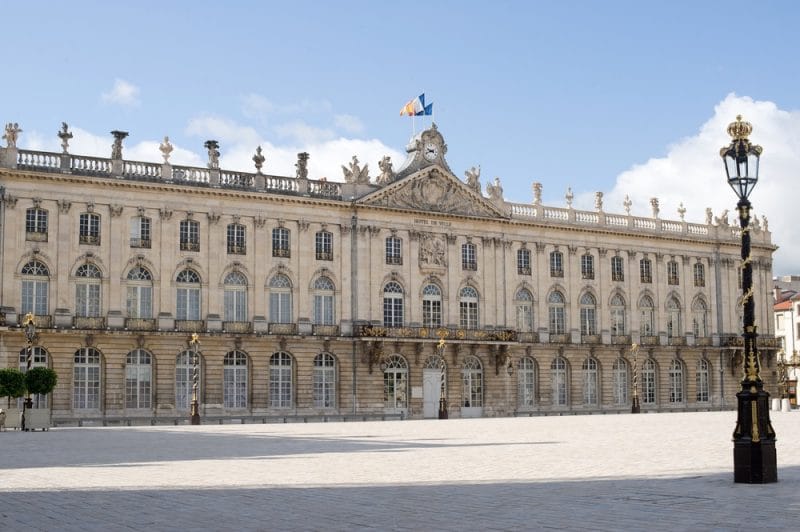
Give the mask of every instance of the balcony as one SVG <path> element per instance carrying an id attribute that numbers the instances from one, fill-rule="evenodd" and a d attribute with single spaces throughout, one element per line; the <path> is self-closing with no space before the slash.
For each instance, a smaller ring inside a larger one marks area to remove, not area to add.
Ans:
<path id="1" fill-rule="evenodd" d="M 338 336 L 339 327 L 335 325 L 312 325 L 312 334 L 316 336 Z"/>
<path id="2" fill-rule="evenodd" d="M 269 323 L 269 334 L 277 334 L 292 335 L 297 333 L 297 327 L 295 323 Z"/>
<path id="3" fill-rule="evenodd" d="M 612 272 L 612 281 L 615 282 L 624 282 L 624 274 L 620 272 Z"/>
<path id="4" fill-rule="evenodd" d="M 643 283 L 648 284 L 652 283 L 652 276 L 649 274 L 642 274 L 640 277 L 640 283 Z"/>
<path id="5" fill-rule="evenodd" d="M 288 248 L 283 248 L 279 247 L 277 248 L 273 248 L 273 252 L 272 255 L 273 257 L 286 258 L 290 258 L 290 249 Z"/>
<path id="6" fill-rule="evenodd" d="M 517 334 L 519 342 L 524 343 L 539 343 L 539 337 L 538 333 L 532 332 L 519 332 Z"/>
<path id="7" fill-rule="evenodd" d="M 125 318 L 125 327 L 127 330 L 144 331 L 151 331 L 156 330 L 156 319 L 136 318 Z"/>
<path id="8" fill-rule="evenodd" d="M 26 233 L 26 240 L 36 242 L 48 242 L 48 232 L 28 231 Z"/>
<path id="9" fill-rule="evenodd" d="M 628 335 L 613 335 L 612 333 L 611 339 L 611 343 L 615 345 L 631 345 L 631 337 Z"/>
<path id="10" fill-rule="evenodd" d="M 100 235 L 84 234 L 80 234 L 79 237 L 79 243 L 89 245 L 100 245 Z"/>
<path id="11" fill-rule="evenodd" d="M 130 247 L 133 248 L 147 248 L 147 249 L 151 248 L 151 241 L 149 238 L 145 238 L 131 237 L 130 240 Z"/>
<path id="12" fill-rule="evenodd" d="M 552 277 L 559 278 L 563 278 L 564 276 L 564 271 L 561 269 L 551 269 L 550 272 L 550 276 Z"/>
<path id="13" fill-rule="evenodd" d="M 202 320 L 175 320 L 174 327 L 176 331 L 187 332 L 201 332 L 205 330 L 205 322 Z"/>
<path id="14" fill-rule="evenodd" d="M 567 344 L 571 342 L 570 335 L 566 334 L 550 334 L 549 339 L 550 343 L 558 343 Z"/>
<path id="15" fill-rule="evenodd" d="M 529 266 L 519 266 L 518 269 L 518 274 L 521 275 L 531 275 L 531 267 Z"/>
<path id="16" fill-rule="evenodd" d="M 673 337 L 668 337 L 668 344 L 672 346 L 685 346 L 686 344 L 686 340 L 685 336 L 671 336 Z"/>
<path id="17" fill-rule="evenodd" d="M 38 328 L 52 328 L 52 317 L 48 315 L 34 315 L 34 325 Z M 18 324 L 22 326 L 26 316 L 26 313 L 21 313 L 18 316 Z"/>
<path id="18" fill-rule="evenodd" d="M 222 323 L 223 328 L 223 332 L 234 333 L 250 333 L 252 329 L 252 324 L 248 321 L 226 321 Z"/>
<path id="19" fill-rule="evenodd" d="M 711 346 L 713 345 L 713 341 L 711 337 L 697 337 L 696 340 L 696 345 L 699 346 L 706 347 Z"/>
<path id="20" fill-rule="evenodd" d="M 402 257 L 400 256 L 387 256 L 386 259 L 386 264 L 389 265 L 401 265 L 403 264 Z"/>
<path id="21" fill-rule="evenodd" d="M 361 337 L 428 339 L 435 339 L 442 338 L 454 340 L 467 340 L 513 342 L 518 341 L 518 332 L 512 329 L 482 330 L 484 329 L 454 329 L 443 327 L 432 328 L 424 327 L 393 327 L 371 326 L 361 326 L 356 334 Z M 536 335 L 533 341 L 538 341 L 538 335 Z M 526 333 L 534 336 L 537 333 Z"/>
<path id="22" fill-rule="evenodd" d="M 586 272 L 582 272 L 582 279 L 587 280 L 594 280 L 595 276 L 593 271 L 584 271 Z"/>
<path id="23" fill-rule="evenodd" d="M 584 344 L 596 345 L 601 343 L 601 335 L 594 334 L 592 335 L 581 335 L 581 343 Z"/>
<path id="24" fill-rule="evenodd" d="M 77 329 L 106 329 L 106 321 L 104 317 L 81 317 L 77 316 L 73 318 L 73 327 Z"/>
<path id="25" fill-rule="evenodd" d="M 658 336 L 641 336 L 640 339 L 640 344 L 644 346 L 655 346 L 659 345 L 659 340 Z"/>
<path id="26" fill-rule="evenodd" d="M 477 263 L 474 261 L 463 261 L 462 264 L 462 268 L 463 270 L 472 271 L 477 271 Z"/>
<path id="27" fill-rule="evenodd" d="M 246 246 L 244 245 L 232 244 L 228 244 L 227 249 L 227 254 L 243 255 L 247 254 L 246 253 Z"/>
<path id="28" fill-rule="evenodd" d="M 333 260 L 333 252 L 331 251 L 317 251 L 316 254 L 316 260 L 320 260 L 331 261 Z"/>
<path id="29" fill-rule="evenodd" d="M 180 251 L 191 251 L 196 252 L 200 251 L 200 246 L 199 242 L 192 242 L 190 241 L 186 242 L 182 241 L 180 244 Z"/>

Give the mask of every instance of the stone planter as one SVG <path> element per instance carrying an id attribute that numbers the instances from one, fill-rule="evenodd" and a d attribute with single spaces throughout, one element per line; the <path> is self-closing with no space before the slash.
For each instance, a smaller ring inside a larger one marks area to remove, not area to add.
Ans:
<path id="1" fill-rule="evenodd" d="M 31 430 L 48 430 L 50 427 L 50 421 L 51 409 L 35 408 L 26 411 L 26 429 Z"/>
<path id="2" fill-rule="evenodd" d="M 13 407 L 3 408 L 6 415 L 4 429 L 17 429 L 21 428 L 21 412 L 19 408 Z"/>

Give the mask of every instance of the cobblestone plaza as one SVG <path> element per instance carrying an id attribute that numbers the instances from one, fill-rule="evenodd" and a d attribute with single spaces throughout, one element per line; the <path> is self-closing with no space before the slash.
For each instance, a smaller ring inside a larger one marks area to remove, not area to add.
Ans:
<path id="1" fill-rule="evenodd" d="M 800 506 L 800 413 L 772 412 L 777 437 L 779 483 L 767 485 L 734 485 L 731 436 L 736 412 L 723 412 L 404 421 L 292 424 L 169 426 L 118 428 L 62 428 L 30 433 L 11 431 L 0 433 L 0 530 L 354 530 L 511 530 L 552 528 L 574 530 L 740 530 L 759 522 L 759 530 L 796 530 Z"/>

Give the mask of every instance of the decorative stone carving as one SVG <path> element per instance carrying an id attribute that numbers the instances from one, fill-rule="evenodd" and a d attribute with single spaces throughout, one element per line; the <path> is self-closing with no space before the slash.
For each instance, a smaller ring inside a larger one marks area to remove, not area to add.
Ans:
<path id="1" fill-rule="evenodd" d="M 168 164 L 171 153 L 174 149 L 173 145 L 170 142 L 168 136 L 165 136 L 162 142 L 159 147 L 161 153 L 164 160 L 164 164 Z"/>
<path id="2" fill-rule="evenodd" d="M 143 206 L 139 206 L 137 209 L 138 216 L 140 217 L 144 217 L 146 212 L 144 207 Z"/>
<path id="3" fill-rule="evenodd" d="M 764 215 L 762 215 L 762 223 L 764 231 L 769 231 L 768 220 L 766 216 Z"/>
<path id="4" fill-rule="evenodd" d="M 595 210 L 599 212 L 602 212 L 603 208 L 603 192 L 599 191 L 598 190 L 595 194 Z"/>
<path id="5" fill-rule="evenodd" d="M 112 217 L 116 217 L 121 216 L 122 213 L 124 208 L 124 205 L 112 204 L 109 206 L 111 218 Z"/>
<path id="6" fill-rule="evenodd" d="M 255 165 L 256 170 L 258 174 L 262 174 L 261 170 L 266 159 L 262 152 L 262 147 L 259 145 L 256 150 L 255 154 L 252 159 Z"/>
<path id="7" fill-rule="evenodd" d="M 23 130 L 19 128 L 18 123 L 7 123 L 5 126 L 5 133 L 2 138 L 6 140 L 7 148 L 16 148 L 16 143 L 19 135 Z"/>
<path id="8" fill-rule="evenodd" d="M 233 214 L 235 215 L 232 215 L 232 220 L 234 224 L 239 224 L 241 219 L 241 215 L 237 214 Z"/>
<path id="9" fill-rule="evenodd" d="M 728 226 L 729 224 L 728 213 L 729 213 L 728 209 L 724 209 L 726 210 L 723 210 L 719 217 L 714 218 L 717 225 L 721 225 Z"/>
<path id="10" fill-rule="evenodd" d="M 419 261 L 420 267 L 433 267 L 446 268 L 448 263 L 447 258 L 447 245 L 445 235 L 441 234 L 425 233 L 419 233 Z"/>
<path id="11" fill-rule="evenodd" d="M 711 208 L 706 208 L 705 213 L 706 215 L 705 222 L 707 225 L 711 225 L 713 220 L 713 213 Z"/>
<path id="12" fill-rule="evenodd" d="M 221 217 L 221 214 L 216 212 L 208 212 L 207 214 L 207 218 L 210 224 L 214 224 L 218 223 Z"/>
<path id="13" fill-rule="evenodd" d="M 368 169 L 368 164 L 364 165 L 363 169 L 359 167 L 359 162 L 355 154 L 349 164 L 349 170 L 347 166 L 342 165 L 345 181 L 347 183 L 366 184 L 369 182 Z"/>
<path id="14" fill-rule="evenodd" d="M 254 218 L 254 226 L 257 228 L 261 228 L 265 226 L 267 219 L 264 217 L 260 215 L 256 215 Z"/>
<path id="15" fill-rule="evenodd" d="M 43 199 L 39 197 L 36 197 L 32 198 L 33 207 L 37 209 L 41 208 L 42 200 Z"/>
<path id="16" fill-rule="evenodd" d="M 63 214 L 67 214 L 68 213 L 70 209 L 72 204 L 70 201 L 61 199 L 57 201 L 57 204 L 61 213 Z"/>
<path id="17" fill-rule="evenodd" d="M 122 151 L 123 147 L 122 143 L 124 139 L 128 136 L 128 132 L 115 130 L 110 132 L 114 138 L 114 143 L 113 141 L 112 148 L 111 159 L 122 160 Z"/>
<path id="18" fill-rule="evenodd" d="M 571 189 L 571 187 L 568 187 L 565 197 L 567 204 L 568 209 L 572 209 L 572 202 L 574 198 L 574 195 Z"/>
<path id="19" fill-rule="evenodd" d="M 17 198 L 12 195 L 7 193 L 3 195 L 3 201 L 6 207 L 6 208 L 13 209 L 16 205 L 18 198 Z"/>
<path id="20" fill-rule="evenodd" d="M 494 184 L 487 184 L 486 190 L 488 195 L 491 200 L 498 201 L 503 201 L 503 189 L 500 183 L 499 177 L 494 177 Z"/>
<path id="21" fill-rule="evenodd" d="M 658 198 L 654 197 L 650 199 L 650 203 L 652 211 L 652 217 L 654 218 L 658 218 L 659 214 L 659 202 Z"/>
<path id="22" fill-rule="evenodd" d="M 678 207 L 677 211 L 680 217 L 681 221 L 684 221 L 685 219 L 686 208 L 684 206 L 682 202 L 681 202 Z"/>
<path id="23" fill-rule="evenodd" d="M 393 180 L 394 176 L 391 159 L 389 156 L 385 156 L 379 161 L 378 165 L 382 173 L 377 177 L 376 182 L 379 185 L 383 185 L 387 184 Z"/>
<path id="24" fill-rule="evenodd" d="M 95 208 L 95 204 L 94 202 L 90 200 L 91 201 L 87 202 L 87 206 L 86 209 L 88 213 L 94 213 Z"/>
<path id="25" fill-rule="evenodd" d="M 207 165 L 209 169 L 219 169 L 219 158 L 220 154 L 219 149 L 219 145 L 218 141 L 214 140 L 207 140 L 204 145 L 208 152 L 208 161 Z"/>
<path id="26" fill-rule="evenodd" d="M 62 122 L 62 126 L 61 130 L 56 134 L 61 140 L 62 154 L 68 154 L 69 140 L 73 138 L 73 134 L 69 130 L 67 122 Z"/>
<path id="27" fill-rule="evenodd" d="M 629 196 L 629 195 L 626 194 L 623 204 L 626 214 L 626 215 L 630 216 L 632 204 L 632 202 Z"/>
<path id="28" fill-rule="evenodd" d="M 173 212 L 172 210 L 166 208 L 162 208 L 160 209 L 159 210 L 159 215 L 162 220 L 167 220 L 171 219 Z"/>
<path id="29" fill-rule="evenodd" d="M 473 166 L 470 170 L 465 171 L 466 181 L 467 186 L 468 186 L 480 194 L 481 188 L 479 179 L 481 170 L 479 165 L 477 168 Z"/>
<path id="30" fill-rule="evenodd" d="M 542 184 L 539 182 L 534 182 L 532 186 L 534 197 L 534 202 L 533 200 L 534 205 L 541 205 L 542 201 Z"/>
<path id="31" fill-rule="evenodd" d="M 296 165 L 296 178 L 301 179 L 307 179 L 308 173 L 307 166 L 310 155 L 306 152 L 302 152 L 297 154 L 298 159 Z"/>
<path id="32" fill-rule="evenodd" d="M 761 228 L 761 225 L 757 216 L 753 216 L 752 221 L 752 227 L 755 232 L 760 232 Z"/>
<path id="33" fill-rule="evenodd" d="M 310 223 L 304 219 L 302 219 L 297 222 L 299 230 L 303 232 L 309 229 Z"/>

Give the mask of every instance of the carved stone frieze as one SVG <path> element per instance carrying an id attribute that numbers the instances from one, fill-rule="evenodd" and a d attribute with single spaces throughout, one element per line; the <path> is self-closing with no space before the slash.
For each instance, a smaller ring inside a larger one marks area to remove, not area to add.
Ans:
<path id="1" fill-rule="evenodd" d="M 419 263 L 420 267 L 435 268 L 446 268 L 448 264 L 447 255 L 447 245 L 445 235 L 432 233 L 425 233 L 421 232 L 419 235 Z"/>

